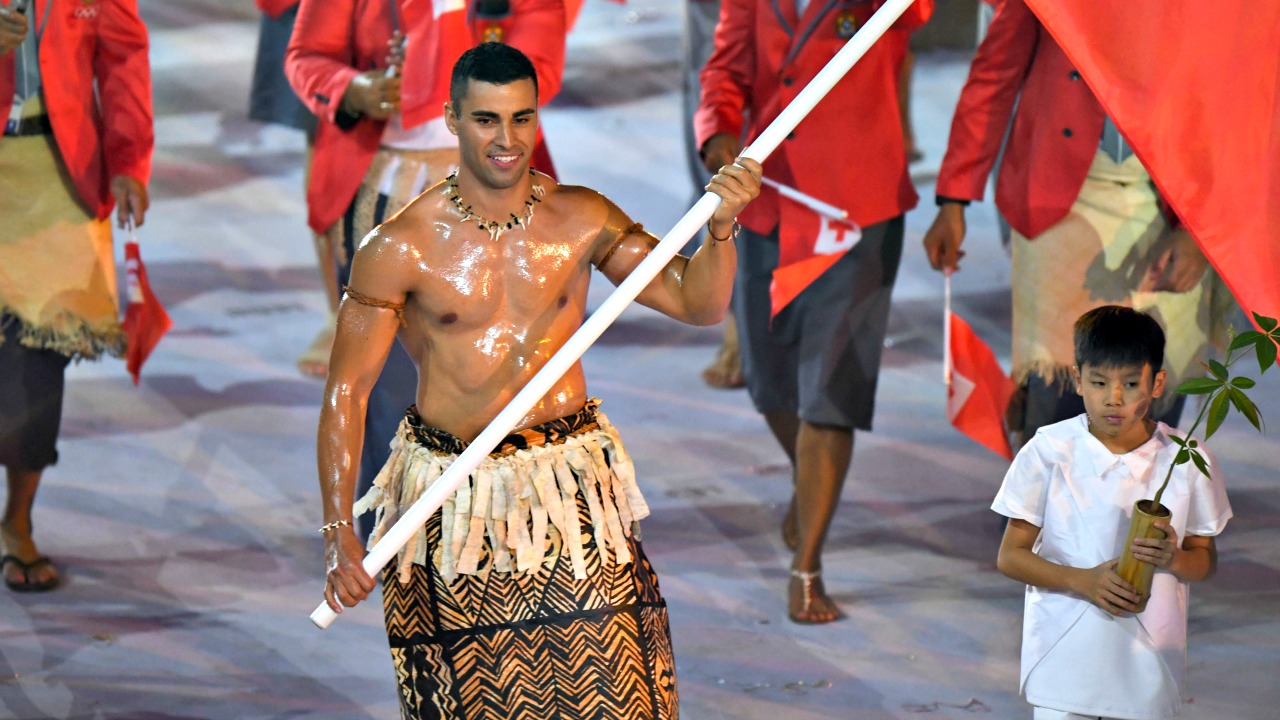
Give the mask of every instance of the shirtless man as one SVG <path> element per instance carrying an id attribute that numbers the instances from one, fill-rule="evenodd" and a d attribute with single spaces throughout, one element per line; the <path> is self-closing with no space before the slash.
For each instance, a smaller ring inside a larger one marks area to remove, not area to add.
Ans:
<path id="1" fill-rule="evenodd" d="M 454 68 L 446 121 L 459 140 L 461 169 L 368 236 L 357 252 L 348 293 L 342 304 L 319 429 L 318 454 L 325 521 L 327 601 L 336 612 L 366 599 L 376 584 L 360 564 L 365 551 L 350 526 L 366 396 L 396 335 L 419 367 L 418 399 L 392 444 L 392 458 L 362 506 L 380 508 L 373 542 L 491 420 L 582 324 L 592 265 L 617 284 L 646 256 L 656 241 L 604 196 L 585 188 L 562 185 L 528 167 L 538 127 L 536 78 L 529 60 L 510 46 L 489 43 L 466 52 Z M 576 364 L 431 520 L 384 575 L 383 592 L 388 632 L 406 717 L 542 717 L 616 706 L 619 715 L 644 706 L 652 718 L 674 718 L 678 711 L 666 613 L 654 574 L 631 527 L 648 512 L 615 431 L 587 394 L 582 367 Z M 722 198 L 702 247 L 690 258 L 676 257 L 638 297 L 640 302 L 684 322 L 709 325 L 722 319 L 729 301 L 736 259 L 733 237 L 736 214 L 759 192 L 760 166 L 745 160 L 721 170 L 707 187 Z"/>

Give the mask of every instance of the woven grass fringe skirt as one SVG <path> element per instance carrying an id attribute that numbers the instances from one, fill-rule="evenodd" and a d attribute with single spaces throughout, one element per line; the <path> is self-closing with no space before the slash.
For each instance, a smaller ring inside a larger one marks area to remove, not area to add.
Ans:
<path id="1" fill-rule="evenodd" d="M 649 512 L 636 484 L 633 467 L 614 430 L 592 400 L 581 412 L 509 436 L 429 521 L 382 576 L 384 613 L 404 718 L 462 718 L 468 720 L 514 720 L 560 718 L 675 720 L 679 712 L 667 614 L 656 575 L 643 553 L 636 523 Z M 357 513 L 377 507 L 378 516 L 370 547 L 440 476 L 467 444 L 440 430 L 424 427 L 412 408 L 392 443 L 392 455 L 369 493 L 356 506 Z"/>

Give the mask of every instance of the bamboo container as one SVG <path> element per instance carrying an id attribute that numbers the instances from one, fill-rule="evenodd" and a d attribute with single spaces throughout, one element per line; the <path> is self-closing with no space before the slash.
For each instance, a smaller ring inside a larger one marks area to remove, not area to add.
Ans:
<path id="1" fill-rule="evenodd" d="M 1117 574 L 1136 589 L 1140 596 L 1136 613 L 1144 611 L 1149 599 L 1155 566 L 1150 563 L 1136 559 L 1132 554 L 1131 547 L 1136 537 L 1162 539 L 1167 534 L 1152 524 L 1159 520 L 1169 520 L 1172 516 L 1171 511 L 1163 505 L 1155 505 L 1154 500 L 1140 500 L 1135 503 L 1128 533 L 1117 570 Z"/>

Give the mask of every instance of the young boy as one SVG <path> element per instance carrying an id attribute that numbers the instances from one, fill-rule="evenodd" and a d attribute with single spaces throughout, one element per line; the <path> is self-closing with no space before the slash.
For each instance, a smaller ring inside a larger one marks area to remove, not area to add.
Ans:
<path id="1" fill-rule="evenodd" d="M 998 568 L 1007 576 L 1027 584 L 1023 632 L 1021 687 L 1038 720 L 1075 718 L 1160 719 L 1179 713 L 1185 660 L 1188 584 L 1212 576 L 1216 563 L 1215 539 L 1232 515 L 1217 466 L 1211 480 L 1189 463 L 1177 467 L 1160 502 L 1172 511 L 1172 521 L 1156 523 L 1169 535 L 1163 540 L 1140 539 L 1123 548 L 1134 501 L 1153 497 L 1179 448 L 1169 437 L 1170 427 L 1147 418 L 1150 404 L 1165 391 L 1164 332 L 1152 317 L 1128 308 L 1104 305 L 1083 315 L 1075 324 L 1073 381 L 1086 406 L 1086 414 L 1041 428 L 1016 457 L 991 508 L 1010 519 L 998 555 Z M 1124 551 L 1157 566 L 1148 605 L 1141 614 L 1133 614 L 1139 596 L 1114 572 Z"/>

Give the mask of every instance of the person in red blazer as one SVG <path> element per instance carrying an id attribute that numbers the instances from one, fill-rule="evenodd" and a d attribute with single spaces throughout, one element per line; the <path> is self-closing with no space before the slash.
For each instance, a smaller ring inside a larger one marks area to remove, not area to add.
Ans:
<path id="1" fill-rule="evenodd" d="M 94 359 L 105 353 L 120 355 L 125 350 L 117 304 L 110 218 L 113 208 L 122 227 L 127 219 L 141 226 L 148 207 L 147 185 L 154 142 L 147 37 L 134 0 L 92 0 L 77 2 L 0 2 L 0 118 L 5 121 L 0 147 L 0 343 L 0 462 L 7 471 L 7 499 L 0 527 L 0 567 L 6 587 L 17 592 L 53 590 L 61 579 L 52 561 L 40 553 L 33 539 L 31 514 L 35 495 L 45 469 L 56 462 L 67 363 L 72 359 Z"/>
<path id="2" fill-rule="evenodd" d="M 136 0 L 99 0 L 87 3 L 69 4 L 30 0 L 26 15 L 45 26 L 38 45 L 43 99 L 61 159 L 73 181 L 80 198 L 96 217 L 104 220 L 118 205 L 121 225 L 127 215 L 139 226 L 149 205 L 147 191 L 154 138 L 146 27 L 138 16 Z M 29 20 L 10 10 L 6 2 L 5 26 L 10 32 L 0 37 L 0 118 L 9 118 L 15 92 L 15 49 L 25 36 Z M 100 99 L 95 99 L 95 82 Z"/>
<path id="3" fill-rule="evenodd" d="M 1078 415 L 1084 409 L 1069 381 L 1071 324 L 1084 311 L 1109 302 L 1141 306 L 1159 315 L 1168 332 L 1171 352 L 1191 360 L 1205 352 L 1197 327 L 1205 324 L 1203 308 L 1214 293 L 1206 287 L 1215 280 L 1192 237 L 1159 209 L 1159 200 L 1144 169 L 1126 146 L 1083 78 L 1023 0 L 1003 0 L 997 4 L 988 32 L 976 53 L 954 115 L 949 143 L 936 184 L 938 215 L 923 239 L 926 253 L 935 270 L 957 269 L 966 232 L 964 213 L 968 202 L 983 199 L 987 181 L 1007 132 L 1008 138 L 996 185 L 996 205 L 1014 231 L 1014 374 L 1021 386 L 1010 414 L 1012 429 L 1027 441 L 1040 426 Z M 1138 243 L 1120 253 L 1138 256 L 1138 269 L 1124 271 L 1136 284 L 1111 281 L 1122 269 L 1095 265 L 1090 276 L 1084 267 L 1043 263 L 1050 243 L 1066 256 L 1093 258 L 1104 245 L 1111 248 L 1101 255 L 1115 255 L 1119 236 L 1159 238 Z M 1160 405 L 1154 415 L 1175 425 L 1181 405 Z M 1113 206 L 1105 226 L 1118 230 L 1109 232 L 1090 219 L 1101 206 Z M 1167 367 L 1174 378 L 1180 369 L 1175 362 Z"/>
<path id="4" fill-rule="evenodd" d="M 869 430 L 890 294 L 901 253 L 904 213 L 918 201 L 910 180 L 897 99 L 897 85 L 909 35 L 932 15 L 933 0 L 917 0 L 764 163 L 765 176 L 843 209 L 862 229 L 862 239 L 772 318 L 770 279 L 793 234 L 815 230 L 803 240 L 815 249 L 817 218 L 786 204 L 768 186 L 739 216 L 742 227 L 733 308 L 739 327 L 744 375 L 753 401 L 794 465 L 795 494 L 783 528 L 784 539 L 794 550 L 788 612 L 797 623 L 829 622 L 840 617 L 836 605 L 826 594 L 819 574 L 822 546 L 851 460 L 854 428 Z M 702 96 L 694 121 L 696 139 L 709 171 L 734 162 L 744 138 L 753 140 L 809 82 L 883 2 L 838 0 L 722 0 L 714 51 L 701 75 Z"/>
<path id="5" fill-rule="evenodd" d="M 439 181 L 458 164 L 456 140 L 444 126 L 443 113 L 452 67 L 462 53 L 480 42 L 488 25 L 500 24 L 502 41 L 524 52 L 535 65 L 540 104 L 545 104 L 559 91 L 564 65 L 565 18 L 563 0 L 510 0 L 505 19 L 481 19 L 474 1 L 436 17 L 431 12 L 432 4 L 392 0 L 302 0 L 286 57 L 286 74 L 298 95 L 319 119 L 308 187 L 309 223 L 315 232 L 325 234 L 335 253 L 338 294 L 351 274 L 350 262 L 361 239 L 425 188 Z M 358 488 L 363 494 L 391 453 L 385 439 L 393 435 L 416 394 L 417 370 L 403 347 L 394 344 L 369 398 Z M 534 160 L 539 170 L 550 171 L 548 155 L 535 149 Z M 372 528 L 367 516 L 360 529 L 365 534 Z"/>

